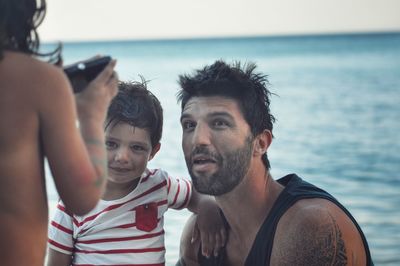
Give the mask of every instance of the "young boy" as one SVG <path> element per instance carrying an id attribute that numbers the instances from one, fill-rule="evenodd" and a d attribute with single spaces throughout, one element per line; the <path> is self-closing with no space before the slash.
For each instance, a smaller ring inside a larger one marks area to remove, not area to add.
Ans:
<path id="1" fill-rule="evenodd" d="M 146 83 L 123 83 L 119 84 L 119 92 L 112 102 L 108 110 L 105 129 L 109 176 L 104 196 L 95 209 L 86 215 L 80 216 L 71 215 L 60 200 L 54 218 L 49 229 L 49 241 L 48 266 L 81 265 L 165 265 L 165 248 L 164 244 L 163 215 L 168 208 L 181 209 L 185 207 L 198 214 L 197 224 L 201 234 L 204 255 L 216 254 L 226 237 L 222 219 L 214 199 L 209 196 L 201 195 L 192 189 L 192 185 L 188 180 L 170 177 L 167 172 L 160 169 L 151 170 L 147 169 L 147 163 L 153 158 L 160 148 L 163 121 L 162 108 L 158 100 L 146 87 Z"/>

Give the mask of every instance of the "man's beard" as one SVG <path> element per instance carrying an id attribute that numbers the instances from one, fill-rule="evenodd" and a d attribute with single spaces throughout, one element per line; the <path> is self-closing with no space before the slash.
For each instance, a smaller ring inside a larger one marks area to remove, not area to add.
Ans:
<path id="1" fill-rule="evenodd" d="M 250 165 L 252 150 L 252 137 L 248 136 L 245 141 L 243 147 L 237 149 L 224 154 L 224 158 L 220 155 L 209 151 L 207 147 L 203 146 L 197 147 L 195 149 L 191 154 L 189 158 L 186 158 L 186 163 L 195 188 L 199 192 L 205 194 L 217 196 L 225 194 L 233 190 L 243 179 L 247 173 Z M 192 170 L 193 162 L 192 157 L 198 154 L 207 155 L 217 162 L 218 169 L 215 173 L 209 176 L 196 176 Z"/>

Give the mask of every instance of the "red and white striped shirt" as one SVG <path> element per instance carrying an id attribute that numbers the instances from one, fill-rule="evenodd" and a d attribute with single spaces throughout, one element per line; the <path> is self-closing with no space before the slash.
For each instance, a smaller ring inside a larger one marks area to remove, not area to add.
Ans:
<path id="1" fill-rule="evenodd" d="M 168 208 L 181 209 L 187 206 L 190 200 L 192 192 L 192 186 L 189 180 L 169 177 L 167 172 L 157 169 L 152 171 L 146 170 L 136 188 L 131 193 L 120 199 L 109 201 L 100 200 L 96 207 L 85 216 L 70 215 L 60 200 L 53 219 L 49 228 L 49 247 L 62 253 L 73 256 L 73 265 L 79 266 L 98 265 L 149 265 L 154 266 L 165 265 L 164 224 L 163 217 Z"/>

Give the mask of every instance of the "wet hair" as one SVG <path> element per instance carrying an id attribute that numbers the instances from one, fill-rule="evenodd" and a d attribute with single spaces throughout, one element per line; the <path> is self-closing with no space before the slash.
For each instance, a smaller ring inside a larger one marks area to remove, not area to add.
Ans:
<path id="1" fill-rule="evenodd" d="M 4 50 L 16 51 L 32 55 L 49 57 L 49 62 L 58 62 L 61 58 L 61 43 L 53 52 L 47 53 L 39 53 L 39 49 L 40 43 L 37 31 L 38 26 L 42 23 L 46 13 L 46 4 L 45 0 L 0 0 L 0 60 L 2 59 Z"/>
<path id="2" fill-rule="evenodd" d="M 230 98 L 237 102 L 245 119 L 249 126 L 253 137 L 261 133 L 266 129 L 272 131 L 275 120 L 274 116 L 270 112 L 270 98 L 271 93 L 267 87 L 269 83 L 266 75 L 255 72 L 256 64 L 251 62 L 243 65 L 239 62 L 235 62 L 230 65 L 221 60 L 219 60 L 214 63 L 196 71 L 191 75 L 185 74 L 179 76 L 179 84 L 182 88 L 178 93 L 178 103 L 180 100 L 182 111 L 187 103 L 192 97 L 203 97 L 220 96 Z M 270 165 L 266 152 L 262 158 L 264 165 L 270 170 Z"/>
<path id="3" fill-rule="evenodd" d="M 163 118 L 163 110 L 159 101 L 147 88 L 147 84 L 143 77 L 141 82 L 132 81 L 128 82 L 120 82 L 118 86 L 119 92 L 112 100 L 108 110 L 105 128 L 112 127 L 121 122 L 129 124 L 134 127 L 149 130 L 151 142 L 153 149 L 160 141 L 162 136 Z"/>

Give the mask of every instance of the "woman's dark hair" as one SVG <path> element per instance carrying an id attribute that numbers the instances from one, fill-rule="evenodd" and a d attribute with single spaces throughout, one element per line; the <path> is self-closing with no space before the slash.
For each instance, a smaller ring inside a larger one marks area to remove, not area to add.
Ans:
<path id="1" fill-rule="evenodd" d="M 4 50 L 16 51 L 32 55 L 49 57 L 49 61 L 54 63 L 61 60 L 61 46 L 60 43 L 53 52 L 45 53 L 40 53 L 39 50 L 40 43 L 37 31 L 38 26 L 42 23 L 46 13 L 46 4 L 45 0 L 0 0 L 0 59 L 2 59 Z"/>

